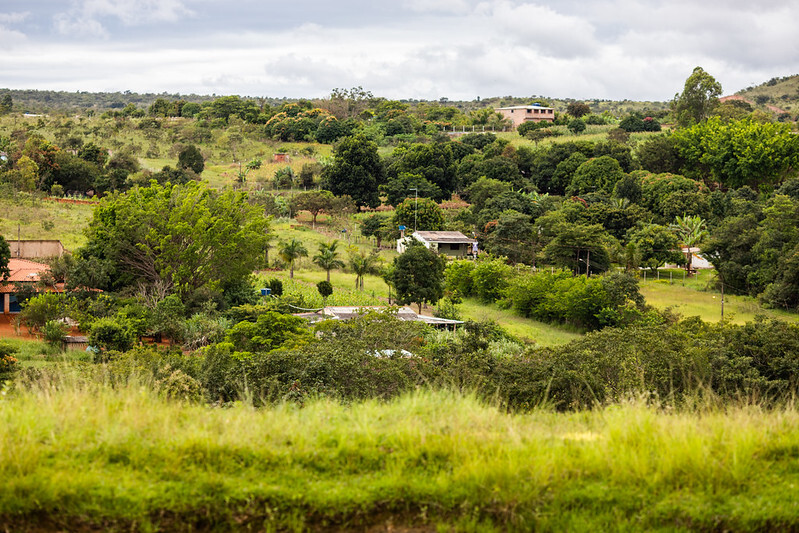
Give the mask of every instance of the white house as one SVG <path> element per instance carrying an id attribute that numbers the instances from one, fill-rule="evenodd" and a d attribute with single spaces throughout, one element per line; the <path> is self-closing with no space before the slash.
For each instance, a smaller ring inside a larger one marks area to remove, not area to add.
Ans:
<path id="1" fill-rule="evenodd" d="M 426 247 L 439 253 L 450 257 L 463 258 L 476 255 L 477 249 L 477 241 L 457 231 L 417 231 L 409 236 L 398 239 L 397 244 L 397 253 L 404 253 L 410 240 L 414 239 L 420 242 Z"/>

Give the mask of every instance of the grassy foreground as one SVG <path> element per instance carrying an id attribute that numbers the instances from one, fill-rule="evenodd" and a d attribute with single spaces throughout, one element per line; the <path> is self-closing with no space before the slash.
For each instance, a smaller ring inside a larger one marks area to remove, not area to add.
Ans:
<path id="1" fill-rule="evenodd" d="M 328 530 L 412 531 L 645 530 L 758 530 L 799 528 L 799 411 L 789 407 L 767 412 L 751 407 L 673 413 L 634 403 L 570 415 L 543 411 L 512 415 L 454 393 L 421 391 L 388 403 L 368 402 L 347 406 L 328 401 L 255 410 L 243 404 L 227 409 L 172 403 L 139 386 L 118 387 L 73 384 L 45 385 L 0 396 L 0 523 L 14 531 L 121 529 L 129 531 Z"/>

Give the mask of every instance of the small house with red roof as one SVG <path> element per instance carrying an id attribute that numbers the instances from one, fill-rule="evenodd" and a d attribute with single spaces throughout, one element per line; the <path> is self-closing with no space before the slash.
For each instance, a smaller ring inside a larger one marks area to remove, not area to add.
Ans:
<path id="1" fill-rule="evenodd" d="M 17 283 L 34 285 L 41 281 L 42 274 L 48 272 L 50 268 L 48 265 L 24 259 L 19 259 L 13 258 L 9 260 L 8 267 L 10 274 L 7 279 L 0 284 L 0 296 L 2 297 L 3 311 L 5 315 L 16 313 L 21 311 L 16 295 L 17 289 Z M 50 291 L 63 292 L 63 284 L 58 283 L 55 288 L 49 288 Z"/>

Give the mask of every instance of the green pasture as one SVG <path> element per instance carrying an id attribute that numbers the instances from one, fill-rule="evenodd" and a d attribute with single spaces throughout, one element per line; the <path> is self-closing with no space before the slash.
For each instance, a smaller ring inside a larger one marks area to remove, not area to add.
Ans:
<path id="1" fill-rule="evenodd" d="M 566 327 L 548 324 L 519 316 L 511 310 L 501 309 L 495 305 L 489 305 L 483 304 L 473 298 L 467 298 L 458 306 L 464 318 L 477 321 L 492 320 L 496 322 L 510 334 L 524 341 L 533 342 L 538 346 L 551 346 L 565 344 L 581 336 L 581 333 Z"/>
<path id="2" fill-rule="evenodd" d="M 717 322 L 721 320 L 721 293 L 714 291 L 701 291 L 676 284 L 670 284 L 666 281 L 652 281 L 641 284 L 640 292 L 644 295 L 647 303 L 658 309 L 670 308 L 685 317 L 698 316 L 704 321 Z M 724 294 L 724 319 L 736 324 L 741 324 L 752 321 L 758 314 L 785 320 L 799 321 L 799 316 L 793 313 L 765 308 L 754 297 Z"/>

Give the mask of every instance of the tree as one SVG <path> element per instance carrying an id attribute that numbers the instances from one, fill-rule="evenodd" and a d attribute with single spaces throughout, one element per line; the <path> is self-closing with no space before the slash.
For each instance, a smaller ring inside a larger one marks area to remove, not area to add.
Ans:
<path id="1" fill-rule="evenodd" d="M 395 226 L 404 225 L 408 228 L 412 228 L 427 231 L 438 231 L 442 229 L 444 224 L 443 210 L 432 200 L 425 198 L 408 198 L 396 207 L 393 218 L 393 222 Z"/>
<path id="2" fill-rule="evenodd" d="M 13 101 L 12 97 L 10 93 L 5 93 L 0 100 L 0 114 L 3 114 L 11 112 L 13 105 Z"/>
<path id="3" fill-rule="evenodd" d="M 444 281 L 445 259 L 420 243 L 412 242 L 403 254 L 394 259 L 394 286 L 397 292 L 397 302 L 401 304 L 417 303 L 420 314 L 424 303 L 435 304 L 444 295 Z"/>
<path id="4" fill-rule="evenodd" d="M 324 169 L 322 175 L 323 187 L 336 195 L 350 195 L 358 207 L 364 206 L 377 207 L 380 203 L 378 188 L 384 181 L 384 171 L 377 149 L 377 144 L 367 139 L 362 133 L 355 136 L 343 138 L 334 149 L 333 162 Z"/>
<path id="5" fill-rule="evenodd" d="M 672 107 L 678 126 L 685 127 L 701 122 L 709 117 L 711 111 L 718 103 L 718 98 L 722 93 L 722 86 L 715 78 L 697 66 L 686 80 L 683 92 L 675 96 Z"/>
<path id="6" fill-rule="evenodd" d="M 308 211 L 312 216 L 312 227 L 315 227 L 318 215 L 324 211 L 329 213 L 335 204 L 336 198 L 332 192 L 324 190 L 313 190 L 299 193 L 292 198 L 290 203 L 292 212 L 296 212 L 302 210 Z"/>
<path id="7" fill-rule="evenodd" d="M 278 349 L 294 349 L 307 343 L 313 338 L 305 319 L 273 311 L 266 311 L 253 322 L 243 321 L 236 324 L 227 331 L 225 338 L 225 342 L 230 344 L 234 351 L 240 352 L 238 358 L 245 358 L 253 352 L 266 352 Z"/>
<path id="8" fill-rule="evenodd" d="M 675 144 L 674 137 L 670 135 L 659 135 L 650 137 L 637 145 L 636 150 L 636 158 L 643 169 L 656 173 L 675 173 L 679 172 L 681 166 L 678 153 Z"/>
<path id="9" fill-rule="evenodd" d="M 361 250 L 352 249 L 349 255 L 349 266 L 356 275 L 355 287 L 363 291 L 364 287 L 364 278 L 366 274 L 376 272 L 380 260 L 379 253 L 376 249 L 368 253 Z"/>
<path id="10" fill-rule="evenodd" d="M 93 323 L 89 334 L 89 345 L 97 347 L 106 350 L 111 350 L 123 352 L 132 348 L 135 342 L 135 336 L 126 323 L 114 318 L 100 318 Z"/>
<path id="11" fill-rule="evenodd" d="M 327 282 L 330 283 L 330 272 L 332 269 L 343 268 L 345 263 L 339 259 L 337 250 L 338 244 L 338 240 L 334 240 L 329 243 L 320 243 L 318 254 L 313 257 L 312 261 L 325 271 L 327 275 Z"/>
<path id="12" fill-rule="evenodd" d="M 8 264 L 11 258 L 10 246 L 3 236 L 0 235 L 0 279 L 4 280 L 7 279 L 10 274 L 10 271 L 8 267 Z"/>
<path id="13" fill-rule="evenodd" d="M 178 168 L 185 170 L 190 170 L 196 174 L 199 175 L 204 171 L 204 160 L 201 152 L 195 145 L 188 145 L 179 152 L 178 159 Z"/>
<path id="14" fill-rule="evenodd" d="M 137 285 L 161 283 L 185 300 L 200 290 L 217 292 L 250 275 L 261 263 L 269 222 L 262 215 L 260 208 L 250 205 L 244 193 L 232 191 L 218 192 L 201 183 L 193 181 L 183 185 L 153 184 L 148 187 L 136 187 L 125 193 L 116 193 L 106 196 L 95 209 L 87 230 L 87 242 L 78 255 L 85 260 L 95 258 L 109 278 L 109 284 L 98 288 L 116 290 Z"/>
<path id="15" fill-rule="evenodd" d="M 672 263 L 681 264 L 684 259 L 682 254 L 679 250 L 679 239 L 667 227 L 655 224 L 648 224 L 636 230 L 632 230 L 629 235 L 629 242 L 634 244 L 641 258 L 642 264 L 650 269 L 655 271 L 666 263 Z"/>
<path id="16" fill-rule="evenodd" d="M 289 264 L 290 270 L 290 278 L 293 279 L 295 261 L 300 258 L 308 256 L 308 252 L 303 243 L 295 238 L 291 239 L 293 240 L 284 243 L 280 246 L 279 253 L 280 257 Z"/>
<path id="17" fill-rule="evenodd" d="M 466 191 L 465 199 L 471 203 L 473 212 L 478 213 L 482 210 L 488 200 L 501 194 L 510 191 L 512 187 L 507 183 L 499 180 L 482 177 L 470 185 Z"/>
<path id="18" fill-rule="evenodd" d="M 583 102 L 572 102 L 567 105 L 566 110 L 569 115 L 576 118 L 580 118 L 585 115 L 590 114 L 591 110 L 589 105 Z"/>
<path id="19" fill-rule="evenodd" d="M 530 216 L 509 209 L 501 214 L 495 224 L 491 224 L 484 240 L 484 246 L 486 251 L 496 256 L 504 256 L 512 263 L 530 263 L 534 258 L 534 250 L 532 245 L 533 225 L 530 220 Z"/>
<path id="20" fill-rule="evenodd" d="M 707 229 L 705 220 L 698 216 L 683 215 L 675 217 L 675 222 L 668 227 L 676 234 L 683 246 L 688 248 L 686 255 L 686 270 L 689 276 L 693 273 L 691 269 L 693 256 L 691 248 L 696 246 L 705 238 L 709 235 Z"/>
<path id="21" fill-rule="evenodd" d="M 793 134 L 790 125 L 782 123 L 761 123 L 746 119 L 724 123 L 717 117 L 711 117 L 708 121 L 674 132 L 673 137 L 677 152 L 683 158 L 687 176 L 698 179 L 709 179 L 735 189 L 747 185 L 755 189 L 762 187 L 770 188 L 778 185 L 799 166 L 799 136 Z"/>
<path id="22" fill-rule="evenodd" d="M 609 240 L 609 236 L 602 226 L 598 224 L 589 225 L 575 223 L 562 222 L 555 224 L 553 230 L 555 236 L 543 249 L 544 259 L 557 266 L 567 268 L 577 273 L 596 273 L 606 271 L 610 266 L 610 260 L 607 250 L 606 242 Z"/>
<path id="23" fill-rule="evenodd" d="M 586 130 L 586 123 L 582 119 L 578 118 L 574 118 L 569 122 L 567 127 L 571 133 L 576 135 L 581 133 Z"/>
<path id="24" fill-rule="evenodd" d="M 391 222 L 390 217 L 376 213 L 374 213 L 364 218 L 360 226 L 361 234 L 367 237 L 375 237 L 377 247 L 380 247 L 383 237 L 387 229 L 390 229 Z"/>
<path id="25" fill-rule="evenodd" d="M 328 281 L 321 281 L 317 283 L 317 289 L 323 299 L 323 302 L 326 302 L 327 297 L 333 293 L 333 288 L 332 284 Z"/>
<path id="26" fill-rule="evenodd" d="M 396 206 L 409 197 L 414 199 L 417 195 L 421 198 L 442 199 L 443 195 L 439 187 L 419 175 L 405 173 L 401 173 L 397 178 L 389 178 L 387 183 L 381 186 L 381 190 L 386 196 L 388 205 Z"/>
<path id="27" fill-rule="evenodd" d="M 396 148 L 389 159 L 387 173 L 392 179 L 406 175 L 424 179 L 435 187 L 436 195 L 432 197 L 438 201 L 448 199 L 455 190 L 457 178 L 457 163 L 454 158 L 450 143 L 442 143 L 424 144 L 419 143 L 408 146 L 404 144 Z M 403 196 L 397 199 L 402 200 Z"/>
<path id="28" fill-rule="evenodd" d="M 603 191 L 601 192 L 610 193 L 618 181 L 624 177 L 624 172 L 616 159 L 607 155 L 590 159 L 580 165 L 574 173 L 571 183 L 567 189 L 567 195 L 580 195 L 586 193 Z"/>

